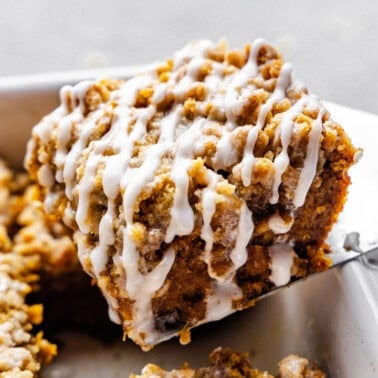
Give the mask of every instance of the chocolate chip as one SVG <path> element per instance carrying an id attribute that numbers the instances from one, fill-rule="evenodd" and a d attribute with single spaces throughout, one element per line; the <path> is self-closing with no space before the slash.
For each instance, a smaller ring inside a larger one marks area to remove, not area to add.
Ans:
<path id="1" fill-rule="evenodd" d="M 182 319 L 182 315 L 180 311 L 174 310 L 174 311 L 166 314 L 162 314 L 158 315 L 155 319 L 155 326 L 158 331 L 163 332 L 178 330 L 183 328 L 186 322 Z"/>

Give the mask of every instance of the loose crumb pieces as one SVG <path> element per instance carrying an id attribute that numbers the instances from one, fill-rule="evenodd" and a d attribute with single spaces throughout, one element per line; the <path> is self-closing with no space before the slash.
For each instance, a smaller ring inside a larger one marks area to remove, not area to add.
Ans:
<path id="1" fill-rule="evenodd" d="M 43 306 L 39 304 L 26 304 L 26 296 L 32 292 L 39 289 L 39 274 L 43 269 L 58 273 L 72 268 L 72 264 L 77 264 L 75 256 L 75 248 L 66 228 L 51 218 L 45 215 L 38 201 L 39 193 L 37 187 L 30 184 L 25 174 L 13 174 L 6 166 L 4 162 L 0 161 L 0 377 L 32 377 L 38 375 L 42 365 L 50 362 L 57 353 L 57 347 L 45 339 L 42 331 L 36 332 L 34 327 L 43 321 Z"/>
<path id="2" fill-rule="evenodd" d="M 193 369 L 186 364 L 180 369 L 167 371 L 159 366 L 153 364 L 149 364 L 144 367 L 140 375 L 131 374 L 129 378 L 224 378 L 230 377 L 235 378 L 326 378 L 326 374 L 317 367 L 314 363 L 310 362 L 305 358 L 292 354 L 282 359 L 278 364 L 279 374 L 275 376 L 267 372 L 253 368 L 248 360 L 248 354 L 241 354 L 233 352 L 229 349 L 219 347 L 212 352 L 209 358 L 211 363 L 210 366 Z"/>

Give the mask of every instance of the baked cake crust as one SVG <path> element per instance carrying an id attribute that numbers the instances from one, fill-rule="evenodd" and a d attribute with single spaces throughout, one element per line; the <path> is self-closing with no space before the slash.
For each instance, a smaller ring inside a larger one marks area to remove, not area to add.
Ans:
<path id="1" fill-rule="evenodd" d="M 340 126 L 332 120 L 324 105 L 293 77 L 291 64 L 284 62 L 276 51 L 264 40 L 257 40 L 240 51 L 228 50 L 223 42 L 216 44 L 209 41 L 194 42 L 175 54 L 172 59 L 126 81 L 104 79 L 79 83 L 74 87 L 67 86 L 61 89 L 61 105 L 34 128 L 25 161 L 29 174 L 40 183 L 45 195 L 45 207 L 62 219 L 73 230 L 81 264 L 96 281 L 108 302 L 112 320 L 122 324 L 125 334 L 146 350 L 178 334 L 182 343 L 190 341 L 189 330 L 197 325 L 222 318 L 235 311 L 252 305 L 255 298 L 276 287 L 330 266 L 324 241 L 344 203 L 349 179 L 346 171 L 354 161 L 356 151 Z"/>

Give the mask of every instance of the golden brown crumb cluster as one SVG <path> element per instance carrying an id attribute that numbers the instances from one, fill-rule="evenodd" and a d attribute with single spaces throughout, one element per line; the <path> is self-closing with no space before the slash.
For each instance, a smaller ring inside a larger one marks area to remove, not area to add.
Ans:
<path id="1" fill-rule="evenodd" d="M 194 369 L 186 365 L 180 369 L 168 371 L 157 365 L 149 364 L 144 367 L 140 375 L 131 374 L 129 378 L 224 378 L 291 378 L 326 378 L 326 374 L 313 363 L 305 358 L 292 354 L 282 359 L 278 364 L 279 375 L 272 375 L 266 371 L 262 371 L 251 366 L 248 358 L 248 354 L 241 354 L 233 352 L 227 348 L 216 348 L 210 355 L 210 359 L 211 365 L 207 367 L 202 367 Z"/>
<path id="2" fill-rule="evenodd" d="M 45 214 L 41 207 L 39 191 L 35 185 L 31 185 L 25 174 L 14 175 L 0 160 L 0 377 L 32 377 L 38 375 L 42 365 L 50 362 L 57 352 L 56 345 L 50 343 L 43 337 L 43 333 L 33 331 L 33 327 L 41 323 L 43 316 L 43 308 L 41 304 L 26 304 L 26 297 L 33 291 L 37 290 L 39 285 L 39 273 L 45 270 L 54 275 L 73 269 L 77 262 L 75 255 L 76 251 L 71 239 L 70 234 L 64 226 Z"/>

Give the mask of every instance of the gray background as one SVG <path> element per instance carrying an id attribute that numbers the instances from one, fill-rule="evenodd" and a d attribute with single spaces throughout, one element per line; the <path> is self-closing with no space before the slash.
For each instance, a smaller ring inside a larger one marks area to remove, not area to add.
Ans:
<path id="1" fill-rule="evenodd" d="M 374 0 L 177 0 L 120 1 L 114 0 L 14 0 L 0 3 L 0 76 L 31 73 L 144 63 L 164 58 L 193 39 L 209 38 L 216 40 L 223 36 L 227 38 L 231 46 L 239 47 L 259 36 L 267 39 L 279 47 L 287 59 L 293 62 L 296 74 L 306 83 L 310 90 L 322 98 L 378 114 L 378 52 L 376 40 L 378 36 L 378 2 Z"/>

